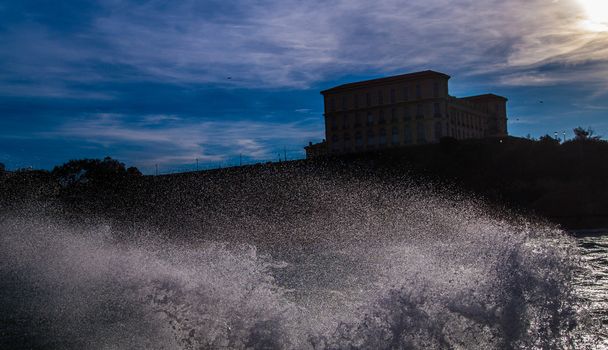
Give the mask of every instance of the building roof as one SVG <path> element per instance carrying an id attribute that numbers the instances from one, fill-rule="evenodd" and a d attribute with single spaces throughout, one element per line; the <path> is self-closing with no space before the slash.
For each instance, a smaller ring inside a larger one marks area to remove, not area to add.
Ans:
<path id="1" fill-rule="evenodd" d="M 321 91 L 323 95 L 327 93 L 345 90 L 355 89 L 355 88 L 373 85 L 380 85 L 388 83 L 406 80 L 410 80 L 420 78 L 427 76 L 439 76 L 443 78 L 449 79 L 451 77 L 449 75 L 439 72 L 431 70 L 422 71 L 411 73 L 392 76 L 368 80 L 344 84 L 328 89 Z"/>
<path id="2" fill-rule="evenodd" d="M 490 93 L 486 93 L 488 94 L 475 95 L 475 96 L 462 97 L 462 99 L 471 100 L 491 99 L 502 99 L 506 101 L 508 100 L 507 98 L 502 96 Z"/>

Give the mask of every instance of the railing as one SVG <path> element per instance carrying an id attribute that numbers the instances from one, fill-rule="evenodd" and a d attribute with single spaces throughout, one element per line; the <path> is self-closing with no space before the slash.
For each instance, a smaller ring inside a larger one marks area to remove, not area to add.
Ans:
<path id="1" fill-rule="evenodd" d="M 179 165 L 179 164 L 141 163 L 127 164 L 127 166 L 136 166 L 143 174 L 150 175 L 164 175 L 202 171 L 206 171 L 220 169 L 271 163 L 278 163 L 288 161 L 305 159 L 306 155 L 303 148 L 299 149 L 295 148 L 282 148 L 269 152 L 266 157 L 251 157 L 244 154 L 224 156 L 216 161 L 203 161 L 196 158 L 189 162 Z"/>

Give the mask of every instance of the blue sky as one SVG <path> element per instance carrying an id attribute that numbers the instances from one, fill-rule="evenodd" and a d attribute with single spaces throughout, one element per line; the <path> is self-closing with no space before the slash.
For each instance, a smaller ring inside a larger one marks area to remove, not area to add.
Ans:
<path id="1" fill-rule="evenodd" d="M 597 134 L 608 135 L 608 3 L 603 0 L 565 0 L 477 1 L 467 0 L 383 1 L 342 0 L 334 1 L 253 0 L 247 1 L 45 1 L 11 0 L 0 3 L 0 160 L 10 168 L 28 167 L 48 168 L 74 158 L 111 156 L 150 173 L 156 164 L 165 169 L 191 168 L 198 157 L 200 164 L 234 163 L 240 153 L 245 161 L 275 159 L 286 149 L 290 158 L 303 156 L 303 145 L 323 138 L 321 90 L 345 82 L 428 69 L 438 70 L 451 75 L 450 93 L 457 96 L 491 92 L 508 97 L 509 132 L 516 137 L 566 131 L 570 137 L 575 126 L 593 127 Z"/>

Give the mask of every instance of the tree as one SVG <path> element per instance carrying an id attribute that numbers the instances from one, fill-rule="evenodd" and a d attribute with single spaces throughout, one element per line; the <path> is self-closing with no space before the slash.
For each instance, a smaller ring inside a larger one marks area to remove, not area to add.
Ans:
<path id="1" fill-rule="evenodd" d="M 559 140 L 554 138 L 547 134 L 543 136 L 542 135 L 539 139 L 539 142 L 543 144 L 552 144 L 557 145 L 559 144 Z"/>
<path id="2" fill-rule="evenodd" d="M 132 166 L 126 169 L 128 175 L 131 176 L 142 176 L 141 170 L 140 172 L 138 168 Z"/>
<path id="3" fill-rule="evenodd" d="M 585 129 L 580 126 L 574 129 L 573 129 L 575 136 L 575 140 L 581 141 L 590 140 L 596 141 L 600 140 L 602 136 L 598 135 L 594 135 L 594 131 L 593 129 L 589 127 Z"/>
<path id="4" fill-rule="evenodd" d="M 107 157 L 102 160 L 96 159 L 90 159 L 72 160 L 60 166 L 56 166 L 51 173 L 59 182 L 63 187 L 72 186 L 94 182 L 102 182 L 113 181 L 118 178 L 133 175 L 141 174 L 137 168 L 132 167 L 127 170 L 124 164 L 110 157 Z"/>
<path id="5" fill-rule="evenodd" d="M 3 174 L 4 173 L 6 169 L 4 164 L 2 163 L 0 163 L 0 174 Z"/>

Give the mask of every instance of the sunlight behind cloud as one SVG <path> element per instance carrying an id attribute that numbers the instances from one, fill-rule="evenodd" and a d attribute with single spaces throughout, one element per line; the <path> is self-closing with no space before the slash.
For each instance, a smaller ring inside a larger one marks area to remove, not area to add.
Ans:
<path id="1" fill-rule="evenodd" d="M 586 13 L 587 17 L 583 22 L 583 27 L 587 30 L 595 32 L 603 32 L 608 31 L 608 1 L 602 0 L 578 0 L 580 4 L 584 9 Z"/>

